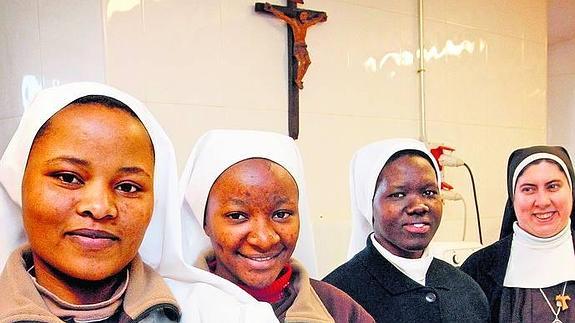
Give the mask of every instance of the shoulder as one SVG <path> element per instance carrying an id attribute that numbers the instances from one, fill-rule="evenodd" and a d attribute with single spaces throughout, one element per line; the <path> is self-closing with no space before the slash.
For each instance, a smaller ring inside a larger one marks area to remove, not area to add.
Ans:
<path id="1" fill-rule="evenodd" d="M 339 287 L 340 285 L 350 281 L 355 277 L 363 275 L 366 271 L 366 266 L 363 264 L 367 256 L 367 250 L 365 249 L 359 253 L 345 263 L 341 265 L 328 274 L 327 276 L 323 278 L 323 281 L 334 285 Z"/>
<path id="2" fill-rule="evenodd" d="M 482 295 L 481 289 L 474 279 L 459 269 L 454 267 L 450 264 L 442 260 L 435 258 L 432 263 L 434 270 L 433 268 L 432 274 L 438 277 L 431 277 L 434 281 L 438 280 L 441 281 L 445 281 L 446 284 L 450 286 L 452 290 L 464 290 L 468 293 L 481 293 Z"/>
<path id="3" fill-rule="evenodd" d="M 510 235 L 490 245 L 475 252 L 467 258 L 460 268 L 464 272 L 474 278 L 479 272 L 496 265 L 502 261 L 507 262 L 511 246 L 512 235 Z"/>
<path id="4" fill-rule="evenodd" d="M 337 322 L 374 322 L 373 318 L 356 302 L 348 295 L 341 290 L 325 282 L 310 279 L 310 284 L 321 300 L 324 305 Z"/>

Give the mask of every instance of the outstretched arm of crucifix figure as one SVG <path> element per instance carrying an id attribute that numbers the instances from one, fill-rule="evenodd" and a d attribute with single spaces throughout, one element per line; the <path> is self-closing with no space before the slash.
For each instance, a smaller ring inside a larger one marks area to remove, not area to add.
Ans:
<path id="1" fill-rule="evenodd" d="M 266 2 L 265 4 L 264 2 L 264 10 L 271 13 L 277 17 L 283 20 L 287 23 L 292 27 L 292 29 L 296 27 L 298 23 L 297 18 L 293 18 L 288 16 L 281 11 L 273 7 L 270 3 Z"/>

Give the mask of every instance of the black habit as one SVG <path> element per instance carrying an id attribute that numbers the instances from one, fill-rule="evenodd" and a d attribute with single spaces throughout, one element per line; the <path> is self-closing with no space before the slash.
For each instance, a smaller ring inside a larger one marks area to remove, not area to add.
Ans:
<path id="1" fill-rule="evenodd" d="M 366 247 L 346 263 L 337 268 L 322 280 L 337 287 L 345 292 L 366 309 L 374 318 L 378 322 L 487 322 L 489 317 L 489 309 L 486 297 L 477 284 L 464 273 L 445 262 L 434 258 L 426 275 L 426 286 L 423 286 L 406 276 L 380 254 L 368 237 Z"/>

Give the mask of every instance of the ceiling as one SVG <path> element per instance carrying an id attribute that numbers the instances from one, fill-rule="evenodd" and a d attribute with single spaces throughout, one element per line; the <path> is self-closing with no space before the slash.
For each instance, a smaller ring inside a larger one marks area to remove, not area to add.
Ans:
<path id="1" fill-rule="evenodd" d="M 548 0 L 548 44 L 551 45 L 558 42 L 569 40 L 575 38 L 575 0 Z"/>

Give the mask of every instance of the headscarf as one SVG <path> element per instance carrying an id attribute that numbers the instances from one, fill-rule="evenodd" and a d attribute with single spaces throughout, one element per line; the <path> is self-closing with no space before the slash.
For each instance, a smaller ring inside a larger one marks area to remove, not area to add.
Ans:
<path id="1" fill-rule="evenodd" d="M 505 208 L 500 233 L 501 238 L 513 233 L 513 224 L 517 219 L 513 205 L 513 197 L 518 176 L 522 170 L 536 160 L 545 159 L 549 159 L 553 160 L 559 164 L 567 176 L 568 181 L 575 201 L 575 196 L 572 184 L 575 178 L 572 162 L 566 149 L 559 146 L 532 146 L 515 150 L 509 157 L 507 169 L 507 185 L 508 197 Z M 572 229 L 575 229 L 575 207 L 570 214 Z"/>
<path id="2" fill-rule="evenodd" d="M 252 158 L 263 158 L 276 162 L 287 170 L 296 181 L 299 193 L 299 206 L 300 231 L 297 245 L 293 257 L 301 261 L 314 276 L 316 271 L 315 251 L 304 182 L 302 162 L 298 149 L 293 139 L 283 135 L 269 132 L 242 130 L 212 130 L 203 135 L 194 147 L 180 179 L 180 198 L 177 204 L 181 206 L 181 216 L 170 216 L 167 221 L 164 250 L 159 271 L 165 278 L 185 312 L 186 306 L 197 301 L 191 296 L 200 294 L 189 283 L 194 281 L 193 277 L 204 277 L 206 284 L 217 287 L 220 295 L 216 292 L 199 300 L 218 313 L 224 314 L 238 322 L 268 322 L 276 319 L 268 303 L 258 302 L 238 286 L 228 280 L 192 266 L 204 250 L 211 248 L 211 243 L 203 228 L 205 209 L 209 192 L 216 179 L 229 167 L 241 161 Z M 233 308 L 220 305 L 220 299 L 236 300 L 237 304 Z"/>
<path id="3" fill-rule="evenodd" d="M 176 196 L 177 186 L 177 175 L 175 154 L 171 142 L 157 121 L 141 102 L 129 95 L 111 87 L 102 84 L 87 82 L 79 82 L 46 89 L 39 92 L 31 103 L 25 110 L 17 129 L 6 149 L 0 161 L 0 227 L 5 228 L 0 236 L 0 269 L 4 266 L 8 256 L 16 247 L 27 240 L 22 223 L 21 194 L 23 177 L 32 143 L 38 131 L 47 120 L 74 100 L 90 95 L 100 95 L 113 98 L 127 105 L 139 118 L 150 136 L 155 152 L 154 181 L 154 208 L 151 220 L 139 250 L 143 260 L 152 267 L 157 267 L 160 261 L 162 242 L 161 236 L 166 215 L 172 213 L 175 205 L 173 200 Z"/>
<path id="4" fill-rule="evenodd" d="M 352 219 L 352 230 L 348 254 L 348 259 L 352 257 L 366 246 L 366 239 L 373 230 L 373 199 L 379 174 L 389 159 L 398 152 L 408 150 L 414 150 L 422 152 L 431 161 L 436 174 L 438 186 L 441 182 L 441 175 L 439 167 L 436 161 L 424 143 L 414 139 L 406 138 L 396 138 L 375 142 L 365 146 L 356 152 L 352 159 L 350 166 L 350 184 Z"/>

